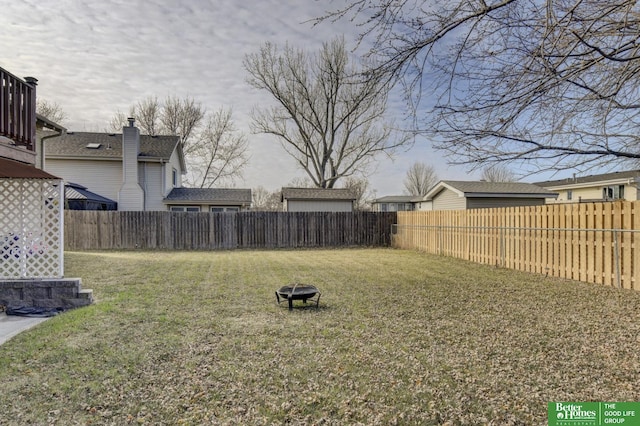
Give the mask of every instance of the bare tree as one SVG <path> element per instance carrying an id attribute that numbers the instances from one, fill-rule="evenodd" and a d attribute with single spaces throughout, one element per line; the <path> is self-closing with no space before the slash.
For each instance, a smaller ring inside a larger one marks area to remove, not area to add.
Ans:
<path id="1" fill-rule="evenodd" d="M 637 98 L 640 88 L 640 15 L 634 0 L 456 0 L 448 2 L 433 0 L 406 1 L 374 0 L 353 0 L 345 7 L 318 20 L 350 18 L 363 29 L 361 42 L 370 42 L 372 55 L 379 61 L 374 75 L 377 80 L 382 75 L 402 82 L 413 105 L 413 113 L 419 130 L 435 138 L 435 145 L 450 155 L 453 163 L 462 163 L 477 168 L 500 162 L 513 162 L 530 172 L 574 168 L 583 169 L 640 159 L 640 103 Z M 429 102 L 420 102 L 427 93 Z"/>
<path id="2" fill-rule="evenodd" d="M 151 135 L 175 135 L 180 137 L 188 172 L 184 182 L 189 186 L 207 188 L 223 184 L 231 184 L 240 176 L 248 161 L 246 136 L 236 129 L 232 117 L 232 111 L 222 108 L 208 115 L 204 107 L 191 98 L 168 97 L 162 104 L 157 97 L 149 97 L 131 106 L 128 115 L 118 111 L 111 120 L 109 126 L 111 131 L 120 131 L 127 123 L 127 117 L 135 117 L 141 133 Z"/>
<path id="3" fill-rule="evenodd" d="M 404 180 L 404 186 L 406 191 L 409 195 L 422 196 L 426 195 L 429 190 L 437 183 L 438 179 L 435 169 L 432 165 L 428 165 L 422 162 L 415 162 L 408 170 Z"/>
<path id="4" fill-rule="evenodd" d="M 252 210 L 263 211 L 282 211 L 281 190 L 271 191 L 268 190 L 262 186 L 257 187 L 252 189 Z"/>
<path id="5" fill-rule="evenodd" d="M 179 136 L 183 145 L 183 150 L 187 155 L 197 148 L 198 137 L 194 137 L 205 120 L 206 110 L 201 104 L 188 97 L 181 99 L 176 97 L 168 96 L 162 104 L 157 97 L 149 97 L 138 102 L 130 107 L 128 116 L 118 110 L 109 123 L 109 131 L 121 131 L 122 127 L 126 125 L 128 117 L 135 117 L 141 133 L 154 136 L 162 134 Z"/>
<path id="6" fill-rule="evenodd" d="M 343 183 L 343 187 L 347 188 L 352 190 L 356 196 L 356 199 L 354 205 L 355 210 L 362 211 L 370 210 L 370 200 L 375 197 L 372 191 L 370 191 L 368 178 L 360 177 L 355 177 L 351 176 L 353 177 L 346 178 Z"/>
<path id="7" fill-rule="evenodd" d="M 339 39 L 324 44 L 319 53 L 311 55 L 287 45 L 281 50 L 269 43 L 265 44 L 259 52 L 245 56 L 244 65 L 249 74 L 248 82 L 255 88 L 268 92 L 278 104 L 272 108 L 259 108 L 254 111 L 252 131 L 277 136 L 286 151 L 308 175 L 316 187 L 333 188 L 340 179 L 361 174 L 378 154 L 392 154 L 394 149 L 409 142 L 406 135 L 397 135 L 385 121 L 388 87 L 383 81 L 372 79 L 364 81 L 356 76 L 361 71 L 350 64 L 344 41 Z"/>
<path id="8" fill-rule="evenodd" d="M 247 152 L 247 141 L 244 135 L 238 132 L 232 120 L 232 111 L 222 108 L 207 116 L 206 124 L 199 134 L 198 142 L 193 144 L 191 151 L 185 154 L 189 162 L 187 181 L 190 185 L 202 188 L 210 188 L 217 184 L 231 183 L 237 178 L 242 176 L 242 172 L 248 161 Z"/>
<path id="9" fill-rule="evenodd" d="M 55 102 L 51 102 L 41 98 L 37 98 L 36 103 L 36 112 L 42 116 L 55 123 L 59 124 L 63 124 L 68 117 L 66 113 L 63 109 L 59 104 Z"/>
<path id="10" fill-rule="evenodd" d="M 165 102 L 163 110 L 160 116 L 163 131 L 168 134 L 179 135 L 183 144 L 183 148 L 186 155 L 189 155 L 192 151 L 196 149 L 196 143 L 191 137 L 192 135 L 205 118 L 205 109 L 192 98 L 186 98 L 168 97 Z"/>
<path id="11" fill-rule="evenodd" d="M 515 182 L 518 180 L 516 174 L 511 170 L 503 166 L 499 165 L 493 165 L 482 170 L 481 180 L 488 182 Z"/>

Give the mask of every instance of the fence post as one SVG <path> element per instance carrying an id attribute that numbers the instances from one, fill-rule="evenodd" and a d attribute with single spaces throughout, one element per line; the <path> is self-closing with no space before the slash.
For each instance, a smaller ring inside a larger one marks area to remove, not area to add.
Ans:
<path id="1" fill-rule="evenodd" d="M 501 265 L 500 266 L 504 268 L 505 266 L 505 231 L 504 227 L 500 227 L 500 261 Z"/>
<path id="2" fill-rule="evenodd" d="M 613 231 L 614 243 L 614 256 L 615 266 L 616 280 L 617 288 L 622 288 L 621 281 L 620 258 L 620 252 L 618 240 L 618 231 L 614 229 Z"/>

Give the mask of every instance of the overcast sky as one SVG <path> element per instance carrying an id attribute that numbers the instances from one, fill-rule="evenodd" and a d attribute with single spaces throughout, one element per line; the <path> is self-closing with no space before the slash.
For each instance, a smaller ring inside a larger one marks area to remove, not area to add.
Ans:
<path id="1" fill-rule="evenodd" d="M 354 47 L 357 30 L 347 22 L 314 26 L 308 21 L 340 3 L 310 0 L 126 0 L 21 0 L 3 2 L 0 18 L 0 66 L 18 77 L 32 76 L 38 79 L 38 97 L 60 104 L 69 117 L 64 124 L 70 131 L 104 131 L 116 111 L 127 112 L 130 105 L 149 96 L 193 97 L 211 111 L 221 107 L 232 108 L 237 127 L 248 135 L 251 160 L 238 187 L 254 188 L 260 185 L 273 191 L 306 174 L 295 166 L 276 139 L 262 135 L 251 135 L 249 128 L 251 108 L 271 102 L 267 94 L 258 92 L 247 84 L 242 61 L 246 54 L 257 51 L 263 42 L 286 43 L 310 50 L 317 50 L 324 41 L 343 34 L 349 47 Z M 435 165 L 439 179 L 475 179 L 462 168 L 448 167 L 444 158 L 431 150 L 427 142 L 421 139 L 408 151 L 398 153 L 394 161 L 380 156 L 377 169 L 369 178 L 371 188 L 379 196 L 403 194 L 405 173 L 414 161 Z M 401 102 L 392 104 L 389 114 L 397 120 L 402 120 Z"/>

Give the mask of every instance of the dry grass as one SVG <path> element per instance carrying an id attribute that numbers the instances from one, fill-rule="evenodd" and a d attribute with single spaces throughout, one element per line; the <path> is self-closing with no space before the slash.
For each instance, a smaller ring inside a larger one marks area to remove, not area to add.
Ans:
<path id="1" fill-rule="evenodd" d="M 62 314 L 0 346 L 0 424 L 34 425 L 109 424 L 189 424 L 367 424 L 494 424 L 545 425 L 548 401 L 640 401 L 640 293 L 557 280 L 406 251 L 378 249 L 336 250 L 200 252 L 132 252 L 66 253 L 66 276 L 82 276 L 85 287 L 93 288 L 97 304 Z M 289 310 L 275 304 L 274 290 L 293 281 L 315 284 L 323 292 L 320 307 Z"/>

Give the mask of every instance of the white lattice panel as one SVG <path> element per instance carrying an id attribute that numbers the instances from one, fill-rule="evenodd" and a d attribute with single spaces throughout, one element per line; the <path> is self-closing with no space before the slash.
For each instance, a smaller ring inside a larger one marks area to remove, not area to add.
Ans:
<path id="1" fill-rule="evenodd" d="M 0 279 L 33 278 L 63 278 L 63 219 L 64 197 L 62 181 L 56 180 L 28 179 L 0 179 Z"/>

